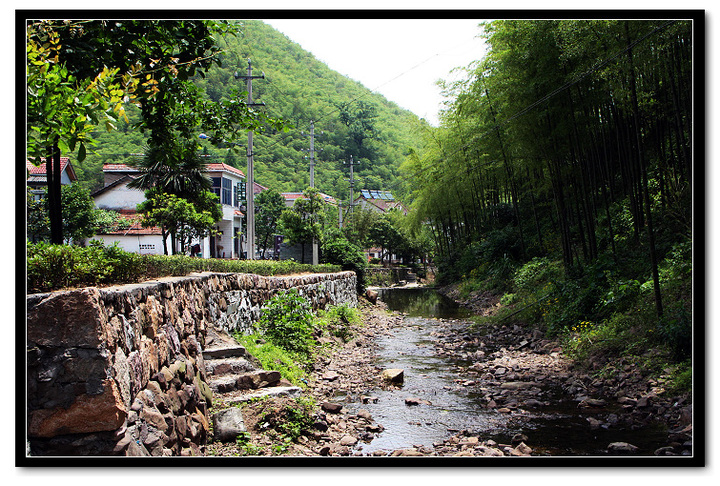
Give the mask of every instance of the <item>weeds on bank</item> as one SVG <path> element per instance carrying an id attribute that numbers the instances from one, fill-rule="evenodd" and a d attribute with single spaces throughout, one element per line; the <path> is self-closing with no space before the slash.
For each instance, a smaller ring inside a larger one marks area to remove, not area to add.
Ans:
<path id="1" fill-rule="evenodd" d="M 665 256 L 659 266 L 660 285 L 664 304 L 664 314 L 659 318 L 654 301 L 654 286 L 652 280 L 636 269 L 628 268 L 606 255 L 601 255 L 596 261 L 581 268 L 565 269 L 561 262 L 545 257 L 537 257 L 507 273 L 503 284 L 498 282 L 498 272 L 490 272 L 488 264 L 481 265 L 469 272 L 459 288 L 462 297 L 479 290 L 502 292 L 500 300 L 502 306 L 494 315 L 476 319 L 476 326 L 490 326 L 512 322 L 534 326 L 544 331 L 548 337 L 559 339 L 566 353 L 579 364 L 593 370 L 602 370 L 605 365 L 623 357 L 632 359 L 643 372 L 656 376 L 660 374 L 670 376 L 665 387 L 680 393 L 691 390 L 692 376 L 691 366 L 693 335 L 692 295 L 692 243 L 688 241 L 675 245 Z"/>
<path id="2" fill-rule="evenodd" d="M 277 294 L 267 301 L 253 333 L 247 334 L 236 334 L 235 338 L 258 360 L 265 369 L 271 369 L 279 371 L 281 375 L 295 385 L 303 388 L 307 386 L 307 368 L 323 347 L 320 343 L 320 338 L 329 336 L 339 338 L 345 343 L 353 337 L 353 327 L 361 325 L 361 318 L 358 310 L 345 304 L 330 307 L 324 310 L 319 310 L 314 314 L 308 300 L 299 294 L 297 290 L 293 289 L 286 292 Z"/>

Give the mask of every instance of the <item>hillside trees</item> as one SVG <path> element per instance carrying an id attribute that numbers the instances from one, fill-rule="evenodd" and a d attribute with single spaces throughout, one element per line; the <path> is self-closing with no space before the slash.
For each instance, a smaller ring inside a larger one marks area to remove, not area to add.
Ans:
<path id="1" fill-rule="evenodd" d="M 233 33 L 234 29 L 226 22 L 173 20 L 76 20 L 72 21 L 29 21 L 28 26 L 28 151 L 31 159 L 38 162 L 46 155 L 48 167 L 59 165 L 59 150 L 72 151 L 78 146 L 77 160 L 82 161 L 87 153 L 86 145 L 92 142 L 91 130 L 99 124 L 101 113 L 107 130 L 114 129 L 119 118 L 129 122 L 124 106 L 131 101 L 139 106 L 139 117 L 133 119 L 133 127 L 147 134 L 146 147 L 135 151 L 170 155 L 180 150 L 198 150 L 197 129 L 210 133 L 212 142 L 231 141 L 240 130 L 255 129 L 265 125 L 281 130 L 282 123 L 251 108 L 237 97 L 220 103 L 205 99 L 190 80 L 219 64 L 214 35 Z M 51 227 L 56 227 L 60 210 L 59 179 L 48 170 Z M 58 230 L 53 232 L 52 241 L 58 240 Z"/>
<path id="2" fill-rule="evenodd" d="M 355 188 L 382 189 L 392 187 L 398 176 L 398 168 L 409 148 L 419 148 L 419 139 L 415 131 L 420 124 L 416 116 L 357 83 L 335 72 L 270 26 L 255 20 L 245 20 L 231 24 L 237 28 L 237 35 L 219 32 L 213 36 L 219 51 L 216 57 L 221 63 L 206 71 L 203 78 L 197 72 L 192 83 L 213 102 L 220 103 L 238 99 L 245 84 L 234 78 L 234 73 L 247 68 L 247 60 L 251 58 L 254 70 L 265 74 L 265 79 L 253 82 L 253 98 L 266 105 L 255 109 L 254 113 L 264 113 L 270 118 L 287 120 L 294 128 L 286 132 L 262 121 L 254 135 L 255 181 L 280 192 L 299 192 L 309 186 L 309 167 L 307 159 L 308 139 L 301 132 L 308 133 L 311 119 L 315 122 L 315 155 L 316 159 L 315 186 L 322 192 L 344 199 L 349 197 L 346 143 L 349 139 L 349 128 L 340 119 L 338 104 L 344 105 L 349 113 L 355 114 L 362 103 L 373 107 L 377 116 L 373 120 L 377 140 L 364 140 L 367 161 L 355 169 Z M 89 154 L 83 177 L 101 182 L 97 175 L 102 163 L 98 159 L 123 163 L 132 158 L 129 154 L 146 152 L 145 140 L 137 138 L 137 133 L 119 130 L 109 134 L 95 134 L 101 142 L 96 153 Z M 218 159 L 242 169 L 246 157 L 231 153 L 227 148 L 208 147 L 206 153 L 210 159 Z M 128 115 L 133 122 L 135 114 L 128 109 Z"/>
<path id="3" fill-rule="evenodd" d="M 688 21 L 560 20 L 556 21 L 493 21 L 484 25 L 490 52 L 468 79 L 453 86 L 457 96 L 443 116 L 442 128 L 425 132 L 425 148 L 409 155 L 402 168 L 415 184 L 412 195 L 418 216 L 416 227 L 426 224 L 431 231 L 443 280 L 451 281 L 472 274 L 506 286 L 512 273 L 533 258 L 556 257 L 562 262 L 565 275 L 588 284 L 586 303 L 563 316 L 566 327 L 582 312 L 597 313 L 600 292 L 621 280 L 645 282 L 658 319 L 664 319 L 666 292 L 678 299 L 677 287 L 662 279 L 663 262 L 676 249 L 692 241 L 692 57 L 692 23 Z"/>

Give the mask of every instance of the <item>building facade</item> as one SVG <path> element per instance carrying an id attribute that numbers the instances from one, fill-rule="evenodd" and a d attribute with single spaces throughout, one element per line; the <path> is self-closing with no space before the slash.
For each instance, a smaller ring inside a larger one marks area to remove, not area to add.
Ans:
<path id="1" fill-rule="evenodd" d="M 129 183 L 141 174 L 137 168 L 122 164 L 104 164 L 103 169 L 105 187 L 93 193 L 96 208 L 115 211 L 125 218 L 131 220 L 131 226 L 126 230 L 96 235 L 94 239 L 102 240 L 107 244 L 118 243 L 124 250 L 146 254 L 164 254 L 164 245 L 160 228 L 142 228 L 136 209 L 138 204 L 145 200 L 144 191 L 128 187 Z M 240 258 L 244 256 L 245 250 L 241 229 L 244 216 L 242 211 L 244 182 L 245 178 L 244 173 L 238 169 L 223 163 L 210 163 L 206 165 L 205 173 L 212 182 L 212 191 L 218 195 L 222 208 L 222 217 L 215 227 L 215 234 L 193 243 L 200 246 L 199 256 L 205 258 Z"/>

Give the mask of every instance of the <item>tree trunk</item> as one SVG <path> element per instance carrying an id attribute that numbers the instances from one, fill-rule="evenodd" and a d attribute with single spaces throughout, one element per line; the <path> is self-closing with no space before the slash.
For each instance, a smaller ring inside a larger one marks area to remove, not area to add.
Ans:
<path id="1" fill-rule="evenodd" d="M 61 154 L 56 141 L 52 146 L 46 161 L 46 169 L 48 200 L 51 244 L 63 244 L 62 217 L 61 180 Z"/>
<path id="2" fill-rule="evenodd" d="M 628 49 L 628 55 L 633 113 L 635 120 L 635 133 L 638 156 L 638 164 L 641 175 L 642 195 L 644 202 L 646 217 L 646 226 L 648 239 L 656 307 L 658 317 L 662 317 L 663 313 L 663 309 L 661 293 L 659 282 L 659 275 L 654 233 L 651 214 L 651 202 L 649 196 L 649 192 L 647 174 L 647 168 L 644 161 L 644 155 L 641 144 L 640 117 L 639 107 L 633 62 L 632 49 Z M 630 44 L 630 37 L 628 25 L 628 20 L 624 24 L 627 43 Z"/>

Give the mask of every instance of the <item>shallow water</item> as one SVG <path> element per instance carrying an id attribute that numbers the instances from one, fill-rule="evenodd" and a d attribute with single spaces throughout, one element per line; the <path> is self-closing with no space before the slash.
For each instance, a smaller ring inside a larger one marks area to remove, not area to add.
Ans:
<path id="1" fill-rule="evenodd" d="M 400 368 L 404 370 L 404 384 L 397 390 L 371 390 L 370 395 L 377 398 L 377 402 L 361 403 L 360 397 L 345 397 L 347 407 L 353 410 L 366 409 L 385 430 L 369 443 L 359 442 L 355 450 L 367 454 L 380 450 L 388 451 L 416 446 L 432 447 L 433 443 L 442 441 L 462 430 L 467 430 L 480 436 L 481 440 L 492 439 L 499 443 L 509 444 L 513 434 L 524 433 L 536 454 L 577 456 L 606 455 L 605 449 L 610 442 L 625 441 L 640 447 L 641 454 L 650 456 L 666 436 L 661 428 L 647 428 L 640 430 L 602 429 L 590 430 L 585 414 L 577 408 L 577 403 L 562 394 L 562 390 L 544 390 L 546 399 L 551 397 L 551 405 L 519 420 L 482 406 L 483 396 L 460 384 L 463 378 L 456 373 L 456 366 L 461 362 L 435 355 L 432 334 L 439 323 L 466 326 L 462 319 L 469 318 L 471 313 L 437 292 L 425 289 L 382 289 L 379 297 L 393 310 L 405 313 L 404 326 L 395 327 L 389 335 L 378 336 L 378 366 L 385 368 Z M 416 399 L 422 401 L 419 405 L 406 405 L 405 399 Z"/>

